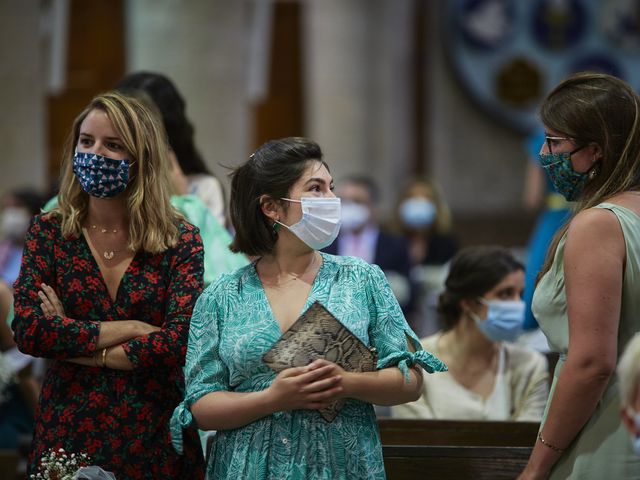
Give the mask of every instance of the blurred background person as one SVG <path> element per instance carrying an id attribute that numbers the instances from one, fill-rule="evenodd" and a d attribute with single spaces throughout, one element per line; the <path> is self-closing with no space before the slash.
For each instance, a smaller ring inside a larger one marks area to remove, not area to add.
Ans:
<path id="1" fill-rule="evenodd" d="M 376 183 L 368 176 L 348 176 L 337 184 L 336 193 L 342 202 L 342 220 L 340 232 L 336 240 L 322 251 L 335 255 L 359 257 L 369 263 L 378 265 L 384 273 L 402 309 L 410 324 L 412 323 L 415 288 L 410 279 L 410 271 L 411 267 L 408 246 L 403 238 L 387 231 L 382 228 L 379 216 L 378 204 L 380 195 Z"/>
<path id="2" fill-rule="evenodd" d="M 226 214 L 225 199 L 221 183 L 210 171 L 196 147 L 194 139 L 195 129 L 186 114 L 186 102 L 172 81 L 166 76 L 158 73 L 142 71 L 128 74 L 117 83 L 115 89 L 124 92 L 143 91 L 149 96 L 160 112 L 171 149 L 170 156 L 177 161 L 180 169 L 187 179 L 186 191 L 178 193 L 195 195 L 206 205 L 222 226 L 226 225 Z"/>
<path id="3" fill-rule="evenodd" d="M 453 258 L 445 284 L 445 291 L 440 295 L 439 310 L 444 327 L 442 331 L 421 340 L 423 347 L 443 360 L 448 365 L 449 371 L 424 377 L 421 397 L 417 401 L 392 407 L 392 416 L 397 418 L 540 421 L 545 406 L 549 387 L 547 361 L 539 352 L 512 343 L 521 331 L 524 312 L 524 303 L 521 298 L 524 287 L 524 268 L 506 248 L 493 246 L 465 247 Z"/>
<path id="4" fill-rule="evenodd" d="M 538 325 L 531 310 L 531 305 L 537 277 L 543 264 L 550 244 L 556 232 L 568 219 L 570 215 L 570 204 L 561 194 L 556 192 L 550 180 L 540 165 L 538 154 L 541 146 L 544 142 L 544 129 L 541 127 L 530 134 L 525 141 L 525 148 L 528 159 L 523 196 L 523 203 L 526 210 L 530 212 L 536 212 L 538 217 L 526 248 L 525 289 L 523 299 L 526 303 L 525 318 L 523 327 L 526 331 L 537 329 Z"/>
<path id="5" fill-rule="evenodd" d="M 434 333 L 439 328 L 436 309 L 438 296 L 443 289 L 444 279 L 447 271 L 446 266 L 458 249 L 458 242 L 452 231 L 452 222 L 450 210 L 438 187 L 432 181 L 425 178 L 414 178 L 399 193 L 397 198 L 395 223 L 400 233 L 407 239 L 412 267 L 411 274 L 412 283 L 416 286 L 415 314 L 413 323 L 416 333 L 421 337 Z"/>
<path id="6" fill-rule="evenodd" d="M 18 350 L 14 341 L 12 332 L 8 323 L 13 317 L 12 311 L 13 297 L 12 291 L 9 285 L 0 280 L 0 449 L 16 449 L 23 443 L 23 439 L 28 438 L 32 435 L 34 423 L 34 415 L 40 390 L 40 382 L 34 374 L 35 358 L 24 354 Z"/>
<path id="7" fill-rule="evenodd" d="M 626 346 L 618 364 L 617 371 L 619 385 L 621 406 L 620 407 L 620 413 L 623 423 L 630 435 L 633 448 L 635 454 L 640 456 L 640 333 L 636 333 Z"/>
<path id="8" fill-rule="evenodd" d="M 18 276 L 23 250 L 25 236 L 33 216 L 39 213 L 44 201 L 42 194 L 37 189 L 29 188 L 11 190 L 2 196 L 2 208 L 0 212 L 0 279 L 12 286 Z"/>
<path id="9" fill-rule="evenodd" d="M 224 198 L 220 182 L 208 170 L 194 143 L 194 129 L 186 114 L 186 105 L 176 86 L 168 77 L 157 73 L 147 72 L 135 72 L 125 76 L 116 86 L 117 90 L 143 99 L 157 108 L 164 125 L 169 143 L 170 175 L 172 190 L 171 202 L 187 219 L 191 223 L 199 228 L 204 248 L 205 261 L 204 282 L 206 288 L 220 273 L 229 273 L 247 264 L 248 260 L 244 254 L 231 252 L 228 247 L 233 239 L 225 227 Z"/>

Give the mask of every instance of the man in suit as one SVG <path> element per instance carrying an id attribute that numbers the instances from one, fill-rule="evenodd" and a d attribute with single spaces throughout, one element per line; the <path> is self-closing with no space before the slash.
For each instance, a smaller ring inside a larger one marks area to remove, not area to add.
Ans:
<path id="1" fill-rule="evenodd" d="M 334 242 L 323 250 L 331 254 L 353 256 L 361 258 L 369 263 L 377 264 L 384 272 L 407 318 L 412 313 L 414 300 L 414 286 L 410 279 L 410 271 L 411 267 L 408 246 L 404 238 L 381 230 L 378 219 L 377 205 L 379 200 L 379 192 L 377 186 L 370 178 L 363 176 L 351 176 L 342 181 L 338 187 L 337 195 L 342 199 L 342 220 L 340 234 Z"/>

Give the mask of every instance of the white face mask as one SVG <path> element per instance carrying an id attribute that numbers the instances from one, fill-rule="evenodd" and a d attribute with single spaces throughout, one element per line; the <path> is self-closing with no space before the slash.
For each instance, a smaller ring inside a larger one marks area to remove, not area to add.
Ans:
<path id="1" fill-rule="evenodd" d="M 636 431 L 640 431 L 640 412 L 636 412 L 629 407 L 627 410 L 628 415 L 634 418 L 634 422 L 636 429 Z M 632 445 L 635 455 L 640 456 L 640 435 L 633 435 L 632 433 L 631 437 Z"/>
<path id="2" fill-rule="evenodd" d="M 29 227 L 31 216 L 26 209 L 17 207 L 6 207 L 0 214 L 0 231 L 3 237 L 15 240 L 23 239 Z"/>
<path id="3" fill-rule="evenodd" d="M 339 232 L 341 221 L 341 202 L 339 198 L 302 197 L 300 201 L 286 198 L 282 199 L 290 202 L 301 203 L 302 211 L 302 218 L 296 223 L 290 226 L 277 221 L 277 223 L 285 227 L 293 233 L 301 240 L 310 247 L 315 250 L 319 250 L 328 246 L 335 240 Z"/>
<path id="4" fill-rule="evenodd" d="M 429 227 L 435 220 L 437 212 L 434 202 L 424 198 L 416 197 L 405 200 L 400 206 L 399 212 L 402 220 L 408 227 L 419 229 Z"/>
<path id="5" fill-rule="evenodd" d="M 350 232 L 358 230 L 364 226 L 370 220 L 370 211 L 365 205 L 350 201 L 345 201 L 341 208 L 341 225 L 343 229 Z"/>

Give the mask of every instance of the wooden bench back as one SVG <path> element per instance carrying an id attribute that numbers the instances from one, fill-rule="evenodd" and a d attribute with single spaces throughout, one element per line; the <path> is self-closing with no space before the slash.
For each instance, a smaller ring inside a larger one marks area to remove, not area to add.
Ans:
<path id="1" fill-rule="evenodd" d="M 523 470 L 531 453 L 532 448 L 522 447 L 497 447 L 475 446 L 460 447 L 446 446 L 383 446 L 383 451 L 386 475 L 388 480 L 413 480 L 421 478 L 431 478 L 443 480 L 511 480 L 517 477 Z"/>
<path id="2" fill-rule="evenodd" d="M 472 421 L 434 420 L 378 419 L 378 421 L 383 445 L 413 445 L 468 446 L 492 446 L 531 447 L 535 444 L 539 423 L 535 422 Z"/>

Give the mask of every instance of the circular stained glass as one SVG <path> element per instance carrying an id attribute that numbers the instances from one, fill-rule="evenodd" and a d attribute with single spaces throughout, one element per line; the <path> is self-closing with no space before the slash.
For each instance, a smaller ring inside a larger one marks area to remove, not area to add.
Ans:
<path id="1" fill-rule="evenodd" d="M 592 70 L 613 74 L 636 86 L 640 85 L 640 20 L 640 0 L 447 0 L 444 44 L 450 61 L 463 88 L 484 111 L 513 128 L 526 133 L 537 127 L 537 108 L 548 91 L 570 74 L 577 71 Z"/>

